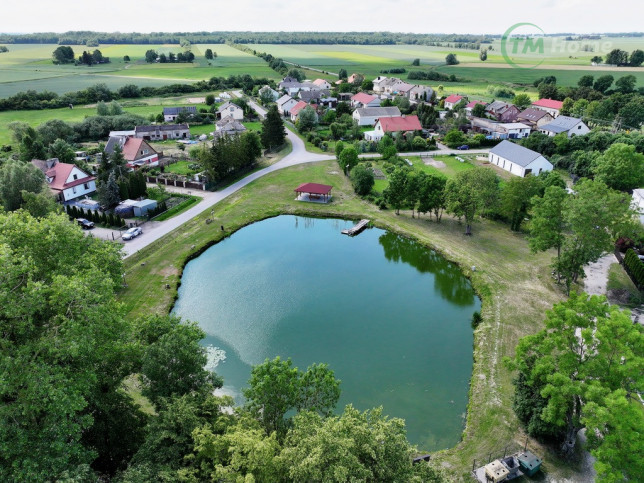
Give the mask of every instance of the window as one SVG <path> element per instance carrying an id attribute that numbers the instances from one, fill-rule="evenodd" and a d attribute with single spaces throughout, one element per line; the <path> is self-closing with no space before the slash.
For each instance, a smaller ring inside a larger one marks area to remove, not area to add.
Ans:
<path id="1" fill-rule="evenodd" d="M 85 190 L 89 190 L 89 185 L 88 183 L 84 183 L 84 185 L 83 185 Z"/>
<path id="2" fill-rule="evenodd" d="M 73 177 L 74 180 L 77 180 L 78 178 L 77 174 L 74 174 Z"/>

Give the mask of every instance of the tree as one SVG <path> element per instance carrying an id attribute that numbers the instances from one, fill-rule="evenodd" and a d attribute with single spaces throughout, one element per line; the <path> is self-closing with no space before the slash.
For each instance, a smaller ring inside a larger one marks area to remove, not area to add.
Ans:
<path id="1" fill-rule="evenodd" d="M 538 85 L 537 90 L 538 88 L 538 94 L 540 98 L 553 99 L 557 99 L 559 96 L 559 91 L 555 83 L 549 83 L 543 82 Z"/>
<path id="2" fill-rule="evenodd" d="M 635 75 L 628 75 L 620 78 L 614 83 L 616 87 L 621 93 L 626 94 L 634 92 L 636 83 L 637 81 Z"/>
<path id="3" fill-rule="evenodd" d="M 147 63 L 152 63 L 156 61 L 159 56 L 158 55 L 156 51 L 152 49 L 150 49 L 145 52 L 145 59 Z"/>
<path id="4" fill-rule="evenodd" d="M 429 212 L 430 216 L 433 211 L 437 222 L 441 222 L 442 212 L 445 208 L 445 190 L 447 179 L 442 176 L 430 174 L 421 177 L 419 185 L 419 205 L 417 210 L 420 214 Z"/>
<path id="5" fill-rule="evenodd" d="M 642 390 L 644 383 L 642 368 L 644 361 L 644 332 L 638 324 L 633 324 L 628 313 L 608 304 L 605 297 L 578 295 L 573 292 L 568 300 L 555 305 L 546 315 L 545 328 L 536 334 L 524 337 L 519 342 L 514 360 L 510 364 L 533 390 L 534 399 L 526 405 L 538 405 L 542 408 L 539 417 L 547 424 L 560 430 L 557 435 L 563 451 L 569 455 L 574 448 L 577 432 L 585 426 L 593 453 L 603 459 L 597 461 L 597 469 L 601 472 L 633 475 L 643 467 L 639 461 L 634 466 L 622 465 L 633 460 L 629 453 L 638 454 L 636 448 L 641 449 L 641 439 L 633 431 L 642 427 L 644 416 L 639 408 L 624 414 L 614 411 L 620 406 L 625 409 L 625 398 L 631 398 L 631 406 L 639 405 L 635 393 Z M 624 445 L 620 449 L 621 456 L 615 455 L 616 441 Z M 607 414 L 611 412 L 619 417 L 621 424 Z M 607 467 L 609 462 L 617 466 Z"/>
<path id="6" fill-rule="evenodd" d="M 593 56 L 591 59 L 591 63 L 596 64 L 600 64 L 603 62 L 603 58 L 600 56 Z"/>
<path id="7" fill-rule="evenodd" d="M 624 127 L 632 129 L 639 129 L 644 122 L 644 106 L 640 99 L 633 99 L 623 106 L 618 113 Z"/>
<path id="8" fill-rule="evenodd" d="M 73 63 L 75 59 L 75 55 L 73 49 L 68 46 L 58 46 L 52 54 L 54 64 L 62 64 Z"/>
<path id="9" fill-rule="evenodd" d="M 466 235 L 471 235 L 471 226 L 476 216 L 481 213 L 484 209 L 489 209 L 495 205 L 498 194 L 498 179 L 493 171 L 483 168 L 476 168 L 471 170 L 461 172 L 447 182 L 446 189 L 446 203 L 447 211 L 459 217 L 464 217 L 466 226 Z"/>
<path id="10" fill-rule="evenodd" d="M 99 183 L 97 190 L 98 198 L 101 205 L 109 209 L 119 203 L 120 199 L 120 190 L 113 171 L 108 174 L 108 179 L 106 183 Z"/>
<path id="11" fill-rule="evenodd" d="M 518 108 L 522 110 L 528 107 L 532 104 L 532 100 L 531 100 L 529 95 L 524 93 L 522 93 L 514 96 L 512 103 Z"/>
<path id="12" fill-rule="evenodd" d="M 484 104 L 479 104 L 477 103 L 472 110 L 472 114 L 474 117 L 478 117 L 482 118 L 485 117 L 486 113 L 486 105 Z"/>
<path id="13" fill-rule="evenodd" d="M 293 68 L 288 71 L 287 76 L 295 79 L 299 82 L 302 82 L 306 77 L 306 76 L 302 70 L 295 68 Z"/>
<path id="14" fill-rule="evenodd" d="M 349 175 L 350 171 L 357 165 L 359 160 L 357 151 L 354 146 L 350 145 L 344 147 L 341 151 L 338 156 L 339 163 L 342 169 L 346 175 Z"/>
<path id="15" fill-rule="evenodd" d="M 582 75 L 578 81 L 577 85 L 580 87 L 587 87 L 592 88 L 594 80 L 594 76 L 592 75 Z"/>
<path id="16" fill-rule="evenodd" d="M 546 188 L 543 197 L 534 197 L 532 200 L 532 216 L 530 222 L 530 230 L 529 243 L 530 247 L 533 252 L 543 251 L 553 248 L 557 248 L 557 258 L 559 258 L 564 239 L 564 231 L 565 227 L 564 218 L 564 204 L 567 194 L 564 188 L 557 186 L 551 186 Z"/>
<path id="17" fill-rule="evenodd" d="M 342 80 L 346 81 L 348 77 L 348 74 L 346 70 L 347 69 L 341 68 L 338 73 L 338 76 L 340 80 Z"/>
<path id="18" fill-rule="evenodd" d="M 109 114 L 109 108 L 105 102 L 101 101 L 100 100 L 97 104 L 96 108 L 98 117 L 99 116 L 108 116 Z"/>
<path id="19" fill-rule="evenodd" d="M 351 114 L 351 108 L 349 104 L 349 103 L 342 101 L 338 103 L 336 107 L 336 113 L 337 117 L 341 117 L 344 114 Z"/>
<path id="20" fill-rule="evenodd" d="M 636 49 L 631 53 L 629 63 L 630 66 L 637 67 L 641 66 L 644 61 L 644 51 L 640 49 Z"/>
<path id="21" fill-rule="evenodd" d="M 419 58 L 415 58 L 412 62 L 411 65 L 414 66 L 419 66 L 420 64 L 420 60 Z"/>
<path id="22" fill-rule="evenodd" d="M 574 101 L 570 97 L 566 97 L 563 102 L 560 110 L 560 114 L 568 116 L 570 115 L 572 110 L 574 106 Z"/>
<path id="23" fill-rule="evenodd" d="M 447 146 L 451 148 L 455 148 L 466 143 L 467 139 L 463 132 L 457 129 L 452 129 L 444 136 L 444 141 Z"/>
<path id="24" fill-rule="evenodd" d="M 214 57 L 212 49 L 209 48 L 205 50 L 205 58 L 208 60 L 212 60 Z"/>
<path id="25" fill-rule="evenodd" d="M 352 170 L 350 175 L 353 187 L 356 193 L 361 197 L 370 193 L 374 185 L 375 181 L 373 171 L 362 163 L 358 163 L 358 165 Z"/>
<path id="26" fill-rule="evenodd" d="M 389 176 L 389 185 L 385 189 L 383 194 L 388 204 L 396 210 L 396 214 L 399 214 L 400 210 L 403 206 L 406 198 L 408 177 L 408 170 L 404 168 L 396 168 Z"/>
<path id="27" fill-rule="evenodd" d="M 311 106 L 307 106 L 301 110 L 298 116 L 297 125 L 299 132 L 305 132 L 310 131 L 315 128 L 318 122 L 317 114 Z"/>
<path id="28" fill-rule="evenodd" d="M 626 65 L 628 62 L 628 56 L 627 52 L 620 49 L 614 49 L 608 53 L 605 60 L 605 64 L 618 65 L 616 66 Z"/>
<path id="29" fill-rule="evenodd" d="M 123 61 L 126 62 L 130 62 L 130 60 L 131 60 L 129 55 L 124 55 L 123 57 Z"/>
<path id="30" fill-rule="evenodd" d="M 612 189 L 624 191 L 631 190 L 641 186 L 644 181 L 644 154 L 637 153 L 634 146 L 621 143 L 614 143 L 601 156 L 597 157 L 592 166 L 592 170 L 596 180 L 604 183 Z"/>
<path id="31" fill-rule="evenodd" d="M 282 118 L 279 113 L 275 104 L 268 109 L 265 119 L 262 124 L 261 139 L 262 144 L 265 148 L 270 149 L 283 145 L 286 139 L 286 132 Z"/>
<path id="32" fill-rule="evenodd" d="M 45 177 L 42 171 L 32 164 L 9 160 L 0 165 L 0 205 L 7 211 L 13 211 L 19 209 L 24 203 L 23 193 L 41 193 L 45 188 Z"/>
<path id="33" fill-rule="evenodd" d="M 511 230 L 515 231 L 519 231 L 522 224 L 529 211 L 533 198 L 539 194 L 542 188 L 542 184 L 540 179 L 534 176 L 529 176 L 525 177 L 512 177 L 502 188 L 500 198 L 500 208 L 501 212 L 509 221 Z"/>
<path id="34" fill-rule="evenodd" d="M 604 75 L 597 78 L 593 86 L 594 89 L 602 93 L 604 93 L 609 89 L 613 82 L 614 78 L 612 75 Z"/>
<path id="35" fill-rule="evenodd" d="M 459 62 L 455 54 L 451 53 L 450 53 L 446 56 L 445 61 L 447 65 L 455 65 L 459 64 Z"/>
<path id="36" fill-rule="evenodd" d="M 49 158 L 57 158 L 60 162 L 74 164 L 75 160 L 75 154 L 73 146 L 68 143 L 62 139 L 57 139 L 54 143 L 50 145 L 48 150 Z"/>
<path id="37" fill-rule="evenodd" d="M 371 79 L 364 79 L 360 85 L 360 88 L 364 91 L 368 91 L 373 90 L 373 80 Z"/>
<path id="38" fill-rule="evenodd" d="M 486 61 L 487 59 L 488 54 L 487 53 L 487 49 L 481 49 L 480 54 L 479 52 L 479 57 L 481 61 Z"/>
<path id="39" fill-rule="evenodd" d="M 22 208 L 35 218 L 41 218 L 45 217 L 51 213 L 58 213 L 62 211 L 61 205 L 57 203 L 52 193 L 48 190 L 44 190 L 36 193 L 23 190 L 21 193 L 23 201 Z"/>

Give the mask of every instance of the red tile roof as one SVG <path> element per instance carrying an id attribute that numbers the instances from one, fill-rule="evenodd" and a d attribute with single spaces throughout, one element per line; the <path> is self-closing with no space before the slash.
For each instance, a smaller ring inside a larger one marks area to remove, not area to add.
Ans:
<path id="1" fill-rule="evenodd" d="M 468 108 L 473 108 L 478 104 L 484 105 L 484 106 L 488 104 L 482 101 L 476 100 L 468 103 L 465 107 Z"/>
<path id="2" fill-rule="evenodd" d="M 97 179 L 83 172 L 86 176 L 77 180 L 73 180 L 68 183 L 66 181 L 69 177 L 72 171 L 76 166 L 73 164 L 56 162 L 56 164 L 45 173 L 48 178 L 53 178 L 51 183 L 48 184 L 50 188 L 57 191 L 60 191 Z"/>
<path id="3" fill-rule="evenodd" d="M 455 104 L 459 102 L 463 99 L 463 96 L 452 94 L 445 99 L 446 104 L 447 102 Z"/>
<path id="4" fill-rule="evenodd" d="M 362 92 L 360 92 L 351 97 L 351 101 L 355 102 L 359 102 L 365 105 L 366 105 L 376 99 L 377 99 L 377 96 L 372 95 Z"/>
<path id="5" fill-rule="evenodd" d="M 141 138 L 128 138 L 125 143 L 123 147 L 122 153 L 125 160 L 130 161 L 134 161 L 137 157 L 139 151 L 144 140 Z"/>
<path id="6" fill-rule="evenodd" d="M 309 105 L 307 102 L 303 101 L 298 101 L 293 108 L 290 109 L 290 114 L 292 115 L 296 115 L 303 109 Z"/>
<path id="7" fill-rule="evenodd" d="M 325 85 L 327 82 L 326 80 L 322 79 L 317 79 L 312 82 L 312 83 L 317 86 Z"/>
<path id="8" fill-rule="evenodd" d="M 303 183 L 294 190 L 297 193 L 304 193 L 324 195 L 328 194 L 332 190 L 332 186 L 314 183 Z"/>
<path id="9" fill-rule="evenodd" d="M 413 131 L 422 129 L 419 119 L 415 114 L 410 116 L 406 116 L 386 117 L 378 119 L 379 122 L 384 132 Z"/>
<path id="10" fill-rule="evenodd" d="M 550 99 L 540 99 L 531 105 L 547 108 L 560 110 L 563 106 L 563 102 L 561 101 Z"/>

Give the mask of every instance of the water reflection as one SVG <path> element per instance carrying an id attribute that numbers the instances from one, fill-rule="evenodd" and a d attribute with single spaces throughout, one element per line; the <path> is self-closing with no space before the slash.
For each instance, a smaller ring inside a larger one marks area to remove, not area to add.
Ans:
<path id="1" fill-rule="evenodd" d="M 383 247 L 385 258 L 389 261 L 398 263 L 403 262 L 415 268 L 421 273 L 434 273 L 434 288 L 446 299 L 459 306 L 468 306 L 475 303 L 475 295 L 472 290 L 469 280 L 465 278 L 457 266 L 452 264 L 434 250 L 430 250 L 413 240 L 392 232 L 386 232 L 379 237 L 379 243 Z"/>

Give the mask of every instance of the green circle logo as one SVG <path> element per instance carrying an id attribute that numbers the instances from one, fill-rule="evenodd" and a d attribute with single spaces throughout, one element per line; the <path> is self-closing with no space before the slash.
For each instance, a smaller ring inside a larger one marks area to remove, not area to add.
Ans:
<path id="1" fill-rule="evenodd" d="M 537 67 L 542 64 L 545 59 L 544 55 L 545 53 L 544 40 L 545 32 L 535 24 L 523 22 L 512 25 L 503 35 L 501 41 L 501 52 L 505 61 L 514 68 L 532 69 Z M 532 54 L 540 55 L 540 61 L 532 65 L 518 64 L 509 55 L 515 55 Z M 531 27 L 535 31 L 530 33 L 523 33 L 520 35 L 512 35 L 516 30 L 523 27 Z M 541 35 L 535 39 L 535 34 Z"/>

